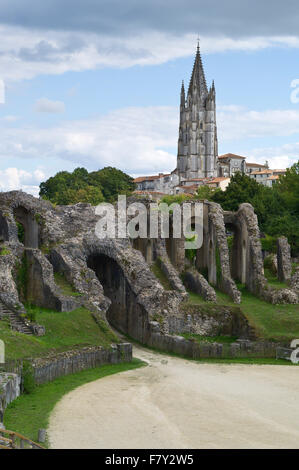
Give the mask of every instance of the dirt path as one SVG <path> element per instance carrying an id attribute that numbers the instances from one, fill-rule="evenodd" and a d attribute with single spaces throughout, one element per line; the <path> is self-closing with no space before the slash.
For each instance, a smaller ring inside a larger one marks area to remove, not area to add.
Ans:
<path id="1" fill-rule="evenodd" d="M 49 439 L 52 448 L 272 448 L 299 448 L 299 368 L 283 366 L 229 365 L 203 364 L 158 354 L 142 348 L 134 346 L 134 356 L 149 362 L 149 366 L 106 377 L 80 387 L 66 395 L 56 406 L 51 416 L 49 430 Z"/>

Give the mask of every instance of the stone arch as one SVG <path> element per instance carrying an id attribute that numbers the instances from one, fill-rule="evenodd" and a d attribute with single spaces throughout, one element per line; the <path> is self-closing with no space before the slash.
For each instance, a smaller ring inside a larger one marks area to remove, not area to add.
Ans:
<path id="1" fill-rule="evenodd" d="M 120 331 L 140 340 L 144 337 L 148 322 L 148 316 L 143 305 L 138 302 L 137 295 L 132 288 L 126 276 L 123 268 L 117 259 L 109 254 L 97 250 L 87 255 L 87 266 L 94 271 L 104 290 L 104 295 L 110 299 L 111 304 L 106 313 L 106 316 L 109 323 Z"/>
<path id="2" fill-rule="evenodd" d="M 16 223 L 17 221 L 23 227 L 24 231 L 24 246 L 28 248 L 39 248 L 39 226 L 35 214 L 31 211 L 20 205 L 14 208 L 13 212 Z"/>

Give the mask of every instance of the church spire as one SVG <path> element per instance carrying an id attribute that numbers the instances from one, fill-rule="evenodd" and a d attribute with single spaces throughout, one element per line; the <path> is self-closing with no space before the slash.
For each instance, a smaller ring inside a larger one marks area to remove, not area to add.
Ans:
<path id="1" fill-rule="evenodd" d="M 205 93 L 207 95 L 208 91 L 206 83 L 205 75 L 202 62 L 200 50 L 199 40 L 198 39 L 196 55 L 193 68 L 190 82 L 188 92 L 188 94 L 192 93 L 192 89 L 195 87 L 198 89 L 200 94 Z"/>

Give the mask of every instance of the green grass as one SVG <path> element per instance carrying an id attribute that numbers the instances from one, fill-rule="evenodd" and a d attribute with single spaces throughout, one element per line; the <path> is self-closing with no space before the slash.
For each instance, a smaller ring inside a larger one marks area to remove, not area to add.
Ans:
<path id="1" fill-rule="evenodd" d="M 210 343 L 216 342 L 220 343 L 229 344 L 235 342 L 238 338 L 239 337 L 223 336 L 204 336 L 192 333 L 178 333 L 186 339 L 190 339 L 195 341 L 199 343 L 207 342 Z"/>
<path id="2" fill-rule="evenodd" d="M 4 419 L 4 423 L 7 429 L 18 432 L 34 441 L 37 441 L 38 429 L 42 428 L 46 429 L 48 425 L 49 417 L 55 405 L 63 396 L 81 385 L 94 381 L 106 376 L 141 367 L 146 364 L 138 359 L 134 359 L 129 363 L 125 363 L 109 365 L 105 365 L 98 368 L 91 369 L 74 374 L 62 377 L 50 383 L 42 385 L 36 388 L 34 392 L 28 395 L 22 395 L 8 406 L 5 412 Z"/>
<path id="3" fill-rule="evenodd" d="M 167 277 L 163 271 L 162 271 L 159 260 L 157 260 L 151 267 L 152 272 L 153 272 L 156 277 L 160 282 L 165 290 L 173 290 L 169 281 Z"/>
<path id="4" fill-rule="evenodd" d="M 238 285 L 242 295 L 242 299 L 240 307 L 250 324 L 255 328 L 257 333 L 260 337 L 268 340 L 281 341 L 290 341 L 295 338 L 299 338 L 299 305 L 287 304 L 273 305 L 258 298 L 246 290 L 245 286 Z M 216 289 L 217 297 L 217 304 L 235 306 L 229 296 Z M 215 303 L 208 303 L 199 295 L 192 292 L 188 292 L 190 297 L 189 302 L 192 305 L 201 304 L 210 305 L 215 305 Z"/>
<path id="5" fill-rule="evenodd" d="M 192 305 L 196 305 L 201 304 L 207 305 L 208 303 L 198 294 L 191 291 L 188 291 L 189 297 L 188 303 Z"/>
<path id="6" fill-rule="evenodd" d="M 264 273 L 270 287 L 277 289 L 281 289 L 289 287 L 288 286 L 285 282 L 280 282 L 277 277 L 272 273 L 270 269 L 266 268 L 264 269 Z"/>
<path id="7" fill-rule="evenodd" d="M 11 253 L 9 249 L 5 247 L 0 247 L 0 256 L 10 255 Z"/>
<path id="8" fill-rule="evenodd" d="M 76 291 L 72 285 L 67 281 L 63 273 L 57 272 L 55 274 L 54 272 L 54 277 L 56 285 L 58 286 L 64 295 L 69 296 L 82 296 L 82 294 L 77 292 Z"/>
<path id="9" fill-rule="evenodd" d="M 118 338 L 104 321 L 99 325 L 96 323 L 91 314 L 86 308 L 82 307 L 70 312 L 57 312 L 36 307 L 29 308 L 34 312 L 37 323 L 45 326 L 46 330 L 45 336 L 39 337 L 25 335 L 11 330 L 7 320 L 0 320 L 0 338 L 4 341 L 6 349 L 6 360 L 27 357 L 39 357 L 47 355 L 50 352 L 59 352 L 71 349 L 75 349 L 86 346 L 98 346 L 109 347 L 111 343 L 119 342 Z"/>

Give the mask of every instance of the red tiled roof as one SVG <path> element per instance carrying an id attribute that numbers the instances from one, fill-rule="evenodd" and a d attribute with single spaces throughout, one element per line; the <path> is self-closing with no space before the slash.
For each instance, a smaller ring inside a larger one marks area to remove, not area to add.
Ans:
<path id="1" fill-rule="evenodd" d="M 269 180 L 278 180 L 279 178 L 279 176 L 277 175 L 271 175 L 269 178 Z"/>
<path id="2" fill-rule="evenodd" d="M 272 174 L 273 172 L 273 170 L 266 169 L 264 170 L 256 171 L 251 173 L 252 175 L 267 174 Z"/>
<path id="3" fill-rule="evenodd" d="M 172 175 L 170 174 L 158 174 L 160 175 L 144 176 L 138 177 L 134 179 L 134 182 L 137 183 L 145 181 L 152 181 L 163 177 L 170 176 Z"/>
<path id="4" fill-rule="evenodd" d="M 151 191 L 143 190 L 145 191 L 139 190 L 137 190 L 132 193 L 134 194 L 139 194 L 144 195 L 148 194 L 159 195 L 164 195 L 167 193 L 164 193 L 156 191 Z"/>
<path id="5" fill-rule="evenodd" d="M 246 161 L 246 166 L 253 167 L 257 167 L 266 168 L 266 166 L 261 164 L 253 163 L 247 163 Z"/>
<path id="6" fill-rule="evenodd" d="M 215 183 L 220 182 L 231 178 L 229 177 L 216 177 L 214 178 L 207 183 Z"/>

